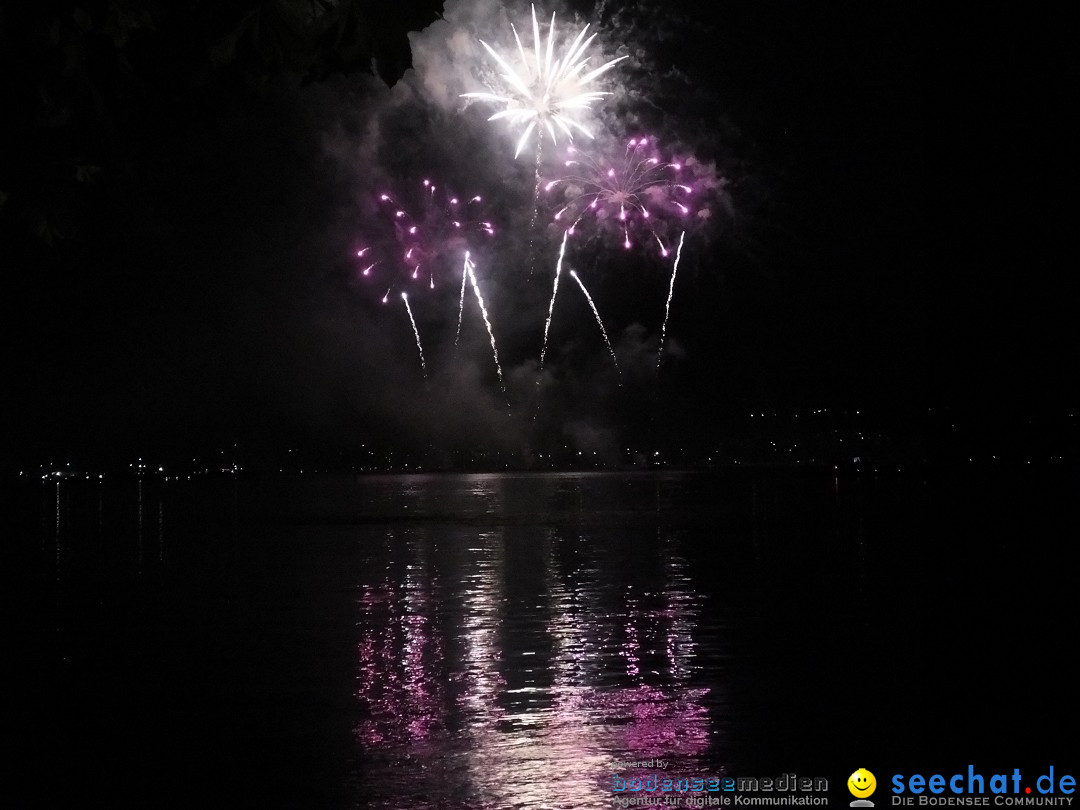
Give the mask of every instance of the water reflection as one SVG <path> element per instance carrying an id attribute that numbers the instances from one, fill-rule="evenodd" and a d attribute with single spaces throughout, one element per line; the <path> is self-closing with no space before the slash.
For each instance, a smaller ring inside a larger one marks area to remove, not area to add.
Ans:
<path id="1" fill-rule="evenodd" d="M 141 576 L 143 572 L 144 552 L 144 481 L 140 478 L 137 482 L 137 536 L 138 558 L 138 572 Z"/>
<path id="2" fill-rule="evenodd" d="M 900 567 L 914 536 L 907 500 L 882 504 L 879 491 L 853 482 L 769 476 L 612 475 L 380 476 L 271 481 L 221 480 L 167 484 L 153 478 L 40 484 L 18 542 L 33 584 L 20 595 L 33 626 L 33 649 L 52 679 L 40 679 L 40 703 L 49 705 L 57 735 L 88 729 L 79 746 L 58 735 L 34 757 L 46 764 L 55 750 L 90 751 L 108 722 L 127 747 L 87 761 L 86 772 L 114 774 L 113 759 L 138 774 L 157 750 L 157 762 L 195 756 L 230 773 L 236 797 L 257 793 L 263 806 L 403 808 L 610 808 L 613 761 L 664 758 L 671 778 L 766 772 L 803 751 L 825 750 L 859 730 L 837 718 L 853 698 L 880 706 L 907 687 L 898 675 L 874 692 L 846 646 L 853 632 L 886 639 L 880 628 L 903 631 L 911 611 L 893 625 L 882 623 L 879 593 L 884 559 Z M 167 784 L 162 772 L 143 771 L 146 784 Z M 893 552 L 883 558 L 882 532 L 890 526 Z"/>
<path id="3" fill-rule="evenodd" d="M 413 526 L 388 530 L 358 588 L 357 693 L 361 715 L 354 731 L 360 750 L 356 783 L 362 806 L 388 808 L 462 806 L 489 808 L 524 807 L 564 810 L 611 806 L 611 764 L 614 759 L 668 758 L 679 772 L 702 775 L 713 732 L 708 706 L 709 690 L 695 685 L 697 625 L 704 600 L 694 589 L 677 533 L 652 526 L 614 532 L 598 527 L 501 527 L 473 530 Z M 498 481 L 472 480 L 468 493 L 482 502 L 499 502 Z M 629 558 L 638 543 L 653 554 Z"/>
<path id="4" fill-rule="evenodd" d="M 432 631 L 431 623 L 435 620 L 431 583 L 421 559 L 409 559 L 399 580 L 391 564 L 387 564 L 382 580 L 361 586 L 358 656 L 357 694 L 365 714 L 355 730 L 358 739 L 367 747 L 399 745 L 420 742 L 440 732 L 443 724 L 444 686 L 442 678 L 432 678 L 430 674 L 443 672 L 442 636 Z M 406 537 L 405 548 L 414 554 L 417 550 L 414 539 Z M 397 538 L 391 533 L 386 536 L 386 545 L 391 546 Z"/>
<path id="5" fill-rule="evenodd" d="M 46 578 L 52 580 L 61 591 L 67 580 L 89 581 L 137 579 L 152 571 L 161 572 L 166 561 L 168 512 L 172 512 L 166 483 L 141 479 L 111 483 L 98 479 L 93 481 L 75 480 L 51 480 L 42 484 L 41 559 Z"/>

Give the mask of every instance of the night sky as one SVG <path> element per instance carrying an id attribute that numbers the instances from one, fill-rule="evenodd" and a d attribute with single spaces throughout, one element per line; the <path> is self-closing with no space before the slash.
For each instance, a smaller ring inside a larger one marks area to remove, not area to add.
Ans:
<path id="1" fill-rule="evenodd" d="M 234 442 L 277 449 L 307 442 L 354 447 L 365 441 L 453 447 L 521 447 L 712 437 L 747 410 L 866 407 L 899 419 L 947 405 L 980 420 L 1070 408 L 1076 403 L 1076 303 L 1068 243 L 1072 196 L 1063 155 L 1077 134 L 1066 113 L 1076 88 L 1064 21 L 981 9 L 961 13 L 922 3 L 713 2 L 705 13 L 688 2 L 597 9 L 578 3 L 581 21 L 600 20 L 599 50 L 633 57 L 612 71 L 600 121 L 608 129 L 644 130 L 706 163 L 724 185 L 711 191 L 709 226 L 689 234 L 660 374 L 653 369 L 667 275 L 656 259 L 594 241 L 572 258 L 591 288 L 625 369 L 620 387 L 591 315 L 563 277 L 538 418 L 531 422 L 540 339 L 558 239 L 528 229 L 533 170 L 528 155 L 514 162 L 512 135 L 484 118 L 493 110 L 457 99 L 464 56 L 447 45 L 449 31 L 504 30 L 492 3 L 448 2 L 438 26 L 436 4 L 394 4 L 396 17 L 380 17 L 343 2 L 334 28 L 316 42 L 297 41 L 292 12 L 307 3 L 53 3 L 0 13 L 4 82 L 0 195 L 9 455 L 21 462 L 203 452 Z M 432 379 L 423 382 L 407 316 L 357 277 L 356 248 L 380 237 L 376 193 L 404 187 L 429 173 L 485 194 L 500 225 L 496 248 L 479 265 L 516 417 L 508 417 L 474 301 L 468 301 L 462 351 L 451 352 L 457 300 L 453 281 L 417 307 Z"/>

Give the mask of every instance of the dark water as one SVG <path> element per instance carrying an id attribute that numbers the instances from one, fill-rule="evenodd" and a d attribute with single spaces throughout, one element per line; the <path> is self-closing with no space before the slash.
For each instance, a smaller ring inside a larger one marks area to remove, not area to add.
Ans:
<path id="1" fill-rule="evenodd" d="M 419 808 L 611 808 L 612 761 L 662 758 L 673 776 L 797 774 L 828 777 L 833 805 L 847 804 L 843 781 L 856 766 L 888 773 L 1051 764 L 1075 774 L 1076 569 L 1067 551 L 1080 537 L 1076 481 L 1065 476 L 850 477 L 777 471 L 717 474 L 456 475 L 245 480 L 64 482 L 15 486 L 5 590 L 16 617 L 5 668 L 16 677 L 6 691 L 10 806 L 169 806 Z"/>

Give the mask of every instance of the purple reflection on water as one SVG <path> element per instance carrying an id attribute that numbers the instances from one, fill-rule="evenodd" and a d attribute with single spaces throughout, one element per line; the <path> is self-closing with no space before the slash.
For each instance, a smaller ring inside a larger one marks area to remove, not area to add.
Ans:
<path id="1" fill-rule="evenodd" d="M 410 542 L 407 565 L 360 589 L 357 696 L 365 712 L 354 731 L 364 750 L 365 806 L 392 808 L 459 805 L 474 808 L 524 807 L 555 810 L 611 807 L 611 764 L 614 760 L 664 758 L 674 763 L 668 773 L 701 776 L 711 741 L 712 723 L 706 703 L 710 690 L 693 686 L 695 647 L 693 634 L 702 603 L 690 586 L 683 561 L 672 549 L 653 588 L 638 591 L 614 583 L 606 566 L 585 561 L 570 576 L 560 569 L 558 543 L 538 538 L 544 549 L 527 566 L 535 578 L 526 597 L 511 590 L 512 553 L 526 554 L 496 531 L 481 534 L 459 551 L 459 575 L 445 580 L 436 575 L 438 567 Z"/>
<path id="2" fill-rule="evenodd" d="M 442 639 L 431 631 L 428 611 L 430 595 L 410 573 L 406 575 L 403 592 L 388 581 L 377 587 L 364 586 L 359 602 L 364 619 L 360 622 L 361 638 L 357 646 L 358 656 L 357 697 L 367 711 L 367 717 L 361 719 L 354 731 L 358 739 L 370 746 L 418 742 L 443 729 L 445 714 L 442 681 L 432 674 L 441 669 L 443 660 Z"/>

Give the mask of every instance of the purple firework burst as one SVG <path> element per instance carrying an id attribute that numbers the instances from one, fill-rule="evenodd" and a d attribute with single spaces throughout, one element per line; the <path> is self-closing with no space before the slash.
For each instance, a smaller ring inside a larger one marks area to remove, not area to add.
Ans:
<path id="1" fill-rule="evenodd" d="M 579 228 L 590 227 L 601 233 L 618 234 L 624 248 L 629 249 L 643 241 L 657 244 L 663 257 L 669 256 L 674 235 L 684 230 L 694 190 L 682 161 L 665 159 L 651 138 L 639 137 L 628 140 L 622 154 L 614 157 L 596 155 L 570 147 L 564 165 L 567 173 L 544 184 L 544 191 L 549 194 L 548 204 L 555 209 L 553 220 L 572 236 Z"/>
<path id="2" fill-rule="evenodd" d="M 390 292 L 397 288 L 404 288 L 408 283 L 426 280 L 429 287 L 434 289 L 438 273 L 446 270 L 471 248 L 475 249 L 480 241 L 491 238 L 495 232 L 493 221 L 487 216 L 481 195 L 461 196 L 426 177 L 413 187 L 408 187 L 400 194 L 392 194 L 388 191 L 378 195 L 378 211 L 387 233 L 392 235 L 394 244 L 382 253 L 395 256 L 395 261 L 383 262 L 369 260 L 370 248 L 362 247 L 356 253 L 362 264 L 360 275 L 387 285 L 384 303 L 389 300 Z"/>

